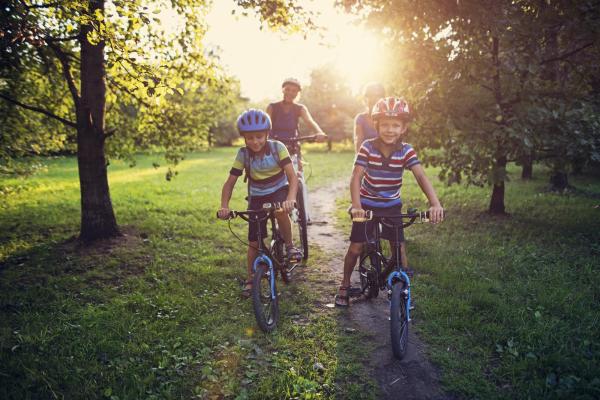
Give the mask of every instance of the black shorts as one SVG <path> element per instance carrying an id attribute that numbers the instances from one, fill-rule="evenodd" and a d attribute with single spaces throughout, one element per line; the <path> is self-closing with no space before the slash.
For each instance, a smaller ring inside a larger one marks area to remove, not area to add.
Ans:
<path id="1" fill-rule="evenodd" d="M 264 203 L 284 202 L 287 198 L 288 192 L 288 186 L 284 186 L 273 193 L 265 196 L 260 196 L 250 197 L 248 204 L 248 210 L 261 210 Z M 258 241 L 258 227 L 259 223 L 255 221 L 249 222 L 248 241 Z M 263 219 L 260 223 L 261 236 L 264 238 L 268 237 L 267 224 L 268 219 Z"/>
<path id="2" fill-rule="evenodd" d="M 353 222 L 350 237 L 350 242 L 361 243 L 375 240 L 375 229 L 380 229 L 380 238 L 388 240 L 396 243 L 400 243 L 404 242 L 404 233 L 402 225 L 397 226 L 394 228 L 385 224 L 379 224 L 372 220 L 364 222 Z M 393 207 L 384 210 L 394 213 L 401 213 L 401 206 L 397 207 Z M 398 223 L 402 222 L 402 218 L 386 218 L 387 221 Z M 382 210 L 380 209 L 371 209 L 374 210 Z M 366 206 L 365 209 L 369 209 Z"/>

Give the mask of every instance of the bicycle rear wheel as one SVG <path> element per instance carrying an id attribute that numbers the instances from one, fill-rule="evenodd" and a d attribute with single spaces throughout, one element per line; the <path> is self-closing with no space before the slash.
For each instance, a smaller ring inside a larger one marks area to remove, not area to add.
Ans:
<path id="1" fill-rule="evenodd" d="M 391 298 L 390 318 L 391 340 L 392 348 L 394 356 L 398 359 L 402 359 L 406 354 L 408 346 L 408 326 L 407 303 L 408 295 L 406 291 L 406 282 L 402 281 L 393 284 Z"/>
<path id="2" fill-rule="evenodd" d="M 308 244 L 307 227 L 307 221 L 305 205 L 303 196 L 302 187 L 303 183 L 299 181 L 296 203 L 297 203 L 298 219 L 297 223 L 299 231 L 299 236 L 301 244 L 301 248 L 303 252 L 303 259 L 305 262 L 308 258 L 309 252 Z"/>
<path id="3" fill-rule="evenodd" d="M 274 278 L 272 283 L 269 269 L 266 264 L 262 263 L 257 266 L 254 276 L 252 291 L 253 306 L 256 320 L 260 328 L 265 332 L 270 332 L 274 330 L 277 324 L 279 317 L 279 311 L 278 298 Z M 271 296 L 273 292 L 275 295 Z"/>
<path id="4" fill-rule="evenodd" d="M 368 299 L 377 297 L 379 292 L 379 286 L 377 280 L 377 275 L 376 270 L 371 261 L 371 257 L 364 252 L 359 265 L 359 273 L 361 285 L 361 290 L 366 298 Z"/>

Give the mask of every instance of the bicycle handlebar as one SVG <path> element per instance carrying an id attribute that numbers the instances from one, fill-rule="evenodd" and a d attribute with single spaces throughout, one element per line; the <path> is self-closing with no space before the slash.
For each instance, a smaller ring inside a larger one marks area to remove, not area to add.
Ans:
<path id="1" fill-rule="evenodd" d="M 273 138 L 284 143 L 297 143 L 305 141 L 309 142 L 313 142 L 317 140 L 317 135 L 309 135 L 305 136 L 299 136 L 291 138 L 287 138 L 277 137 Z"/>
<path id="2" fill-rule="evenodd" d="M 393 218 L 410 219 L 410 224 L 414 223 L 417 219 L 421 222 L 425 222 L 429 220 L 430 216 L 430 211 L 420 211 L 408 213 L 390 213 L 389 211 L 371 210 L 365 210 L 365 218 L 354 218 L 351 216 L 353 222 L 365 222 L 371 220 L 375 218 L 381 219 L 382 218 Z"/>
<path id="3" fill-rule="evenodd" d="M 228 219 L 233 219 L 239 217 L 249 222 L 249 218 L 253 215 L 262 215 L 256 219 L 259 220 L 266 219 L 271 213 L 282 209 L 280 201 L 274 203 L 263 203 L 262 209 L 258 210 L 250 210 L 240 211 L 230 210 L 228 217 Z M 216 215 L 218 219 L 218 211 Z"/>

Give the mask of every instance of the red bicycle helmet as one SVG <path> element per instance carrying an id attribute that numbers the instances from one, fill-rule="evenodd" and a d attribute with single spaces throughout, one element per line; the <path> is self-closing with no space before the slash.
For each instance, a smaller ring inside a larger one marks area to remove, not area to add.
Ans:
<path id="1" fill-rule="evenodd" d="M 408 104 L 403 98 L 393 97 L 379 99 L 373 107 L 371 112 L 371 116 L 374 121 L 376 121 L 383 117 L 397 118 L 406 121 L 410 121 L 412 117 Z"/>

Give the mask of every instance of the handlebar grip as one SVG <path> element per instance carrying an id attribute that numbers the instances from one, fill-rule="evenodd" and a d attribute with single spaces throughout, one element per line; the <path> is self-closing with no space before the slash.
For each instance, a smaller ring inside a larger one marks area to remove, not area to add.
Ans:
<path id="1" fill-rule="evenodd" d="M 365 210 L 365 216 L 363 217 L 352 217 L 352 221 L 355 222 L 365 222 L 370 220 L 373 218 L 373 214 L 372 210 Z"/>
<path id="2" fill-rule="evenodd" d="M 237 215 L 235 211 L 231 210 L 230 210 L 228 215 L 228 219 L 231 219 L 236 217 Z M 217 210 L 216 215 L 217 219 L 221 219 L 219 217 L 219 214 Z"/>

